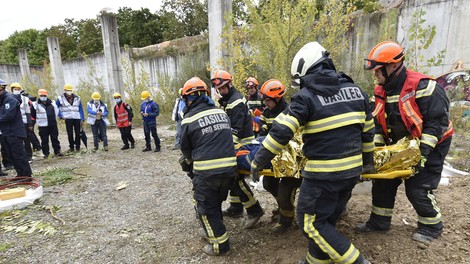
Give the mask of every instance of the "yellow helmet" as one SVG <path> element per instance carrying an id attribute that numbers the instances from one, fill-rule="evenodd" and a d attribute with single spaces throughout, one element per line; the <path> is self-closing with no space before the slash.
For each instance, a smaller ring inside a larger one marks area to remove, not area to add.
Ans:
<path id="1" fill-rule="evenodd" d="M 65 84 L 64 86 L 64 90 L 67 91 L 73 91 L 73 89 L 72 85 L 68 84 Z"/>
<path id="2" fill-rule="evenodd" d="M 116 92 L 113 94 L 113 98 L 121 98 L 122 97 L 120 93 Z"/>
<path id="3" fill-rule="evenodd" d="M 95 100 L 100 100 L 101 96 L 100 93 L 96 92 L 94 92 L 91 96 L 92 99 Z"/>
<path id="4" fill-rule="evenodd" d="M 18 88 L 22 89 L 22 87 L 19 83 L 15 82 L 16 83 L 12 83 L 10 86 L 10 87 L 13 91 L 13 88 Z"/>
<path id="5" fill-rule="evenodd" d="M 148 91 L 143 91 L 141 94 L 141 100 L 144 100 L 150 97 L 150 92 Z"/>

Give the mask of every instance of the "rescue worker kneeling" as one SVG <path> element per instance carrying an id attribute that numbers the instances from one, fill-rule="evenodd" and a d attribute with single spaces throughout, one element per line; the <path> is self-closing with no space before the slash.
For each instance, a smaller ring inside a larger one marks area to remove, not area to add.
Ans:
<path id="1" fill-rule="evenodd" d="M 222 203 L 227 197 L 229 189 L 234 183 L 237 171 L 237 166 L 235 152 L 232 141 L 232 134 L 229 117 L 222 109 L 218 108 L 209 96 L 209 91 L 205 83 L 197 77 L 193 77 L 185 83 L 182 92 L 182 96 L 187 106 L 184 112 L 184 118 L 182 122 L 181 149 L 184 158 L 189 166 L 184 169 L 192 168 L 192 173 L 188 173 L 192 179 L 195 204 L 197 215 L 203 227 L 200 231 L 201 235 L 209 242 L 203 249 L 206 254 L 213 255 L 223 255 L 229 252 L 230 248 L 227 230 L 223 222 L 222 209 Z"/>

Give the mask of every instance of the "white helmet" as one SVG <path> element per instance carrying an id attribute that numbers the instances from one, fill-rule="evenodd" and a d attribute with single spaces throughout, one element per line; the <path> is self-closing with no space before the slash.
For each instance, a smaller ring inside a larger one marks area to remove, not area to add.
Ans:
<path id="1" fill-rule="evenodd" d="M 318 42 L 311 42 L 304 45 L 297 53 L 294 57 L 291 67 L 291 75 L 293 79 L 292 85 L 298 87 L 300 84 L 300 78 L 304 76 L 309 68 L 311 68 L 325 59 L 328 58 L 328 53 L 325 48 L 321 46 Z"/>

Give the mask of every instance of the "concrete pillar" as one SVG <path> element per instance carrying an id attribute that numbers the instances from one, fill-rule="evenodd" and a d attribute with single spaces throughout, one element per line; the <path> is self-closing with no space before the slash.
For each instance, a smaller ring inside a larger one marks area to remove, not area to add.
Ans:
<path id="1" fill-rule="evenodd" d="M 52 76 L 54 80 L 53 82 L 55 87 L 51 89 L 54 89 L 55 93 L 57 96 L 62 93 L 63 86 L 65 85 L 62 63 L 60 48 L 59 41 L 57 37 L 47 37 L 47 43 L 50 63 Z M 49 93 L 52 93 L 52 90 L 50 90 Z"/>
<path id="2" fill-rule="evenodd" d="M 122 68 L 121 57 L 118 34 L 117 26 L 117 22 L 115 14 L 102 11 L 100 19 L 102 28 L 102 35 L 103 39 L 104 51 L 106 63 L 106 70 L 108 78 L 108 85 L 107 90 L 111 92 L 118 92 L 123 94 L 124 90 L 124 86 L 122 72 Z"/>
<path id="3" fill-rule="evenodd" d="M 21 48 L 17 50 L 19 51 L 18 52 L 19 64 L 21 72 L 22 77 L 25 78 L 30 78 L 31 74 L 26 50 Z M 20 81 L 19 79 L 18 81 Z"/>
<path id="4" fill-rule="evenodd" d="M 233 68 L 226 59 L 229 55 L 229 50 L 221 45 L 228 40 L 224 38 L 223 39 L 222 35 L 224 27 L 227 25 L 227 18 L 232 12 L 232 0 L 208 0 L 208 15 L 209 37 L 210 61 L 211 71 L 211 75 L 215 70 L 222 69 L 226 70 L 230 72 Z"/>

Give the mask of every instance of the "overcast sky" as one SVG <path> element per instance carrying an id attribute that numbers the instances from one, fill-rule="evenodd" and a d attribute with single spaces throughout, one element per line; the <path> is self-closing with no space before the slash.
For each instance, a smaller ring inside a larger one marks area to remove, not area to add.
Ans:
<path id="1" fill-rule="evenodd" d="M 1 11 L 0 16 L 0 40 L 5 40 L 16 31 L 21 31 L 31 29 L 43 30 L 60 24 L 64 24 L 64 20 L 68 18 L 78 20 L 83 19 L 96 18 L 102 8 L 110 8 L 117 12 L 120 7 L 128 7 L 134 10 L 139 10 L 142 8 L 147 8 L 153 13 L 160 9 L 162 0 L 67 0 L 63 1 L 53 0 L 3 0 L 0 7 Z"/>

